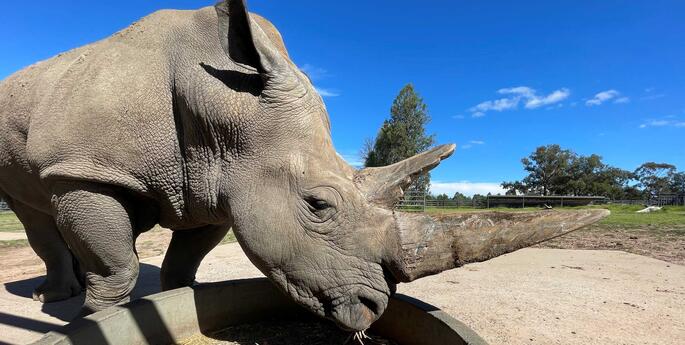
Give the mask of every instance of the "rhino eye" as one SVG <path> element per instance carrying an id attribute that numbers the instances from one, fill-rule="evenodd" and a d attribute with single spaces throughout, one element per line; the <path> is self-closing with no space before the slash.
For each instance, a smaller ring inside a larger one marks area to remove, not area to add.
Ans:
<path id="1" fill-rule="evenodd" d="M 308 198 L 306 201 L 311 211 L 321 211 L 331 207 L 326 201 L 314 198 Z"/>
<path id="2" fill-rule="evenodd" d="M 335 208 L 326 201 L 321 199 L 313 198 L 315 197 L 311 197 L 305 199 L 307 206 L 310 212 L 318 218 L 318 221 L 327 221 L 333 216 L 335 212 Z"/>

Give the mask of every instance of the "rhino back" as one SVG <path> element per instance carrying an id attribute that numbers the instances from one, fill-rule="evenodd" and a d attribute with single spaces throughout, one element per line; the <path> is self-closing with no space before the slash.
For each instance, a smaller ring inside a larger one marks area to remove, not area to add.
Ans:
<path id="1" fill-rule="evenodd" d="M 214 211 L 203 211 L 209 215 L 188 215 L 189 210 L 207 210 L 216 207 L 216 177 L 216 162 L 205 162 L 207 155 L 196 155 L 198 161 L 189 161 L 183 137 L 194 136 L 204 130 L 190 112 L 179 112 L 175 105 L 181 99 L 194 98 L 199 108 L 233 105 L 217 112 L 226 114 L 250 112 L 244 104 L 255 104 L 255 93 L 232 90 L 203 69 L 202 65 L 207 64 L 219 70 L 246 70 L 232 62 L 219 44 L 217 14 L 212 6 L 195 11 L 160 10 L 106 39 L 75 49 L 38 63 L 16 73 L 0 84 L 0 124 L 11 124 L 13 129 L 0 135 L 0 190 L 10 183 L 2 180 L 3 173 L 15 180 L 18 174 L 42 181 L 35 184 L 44 189 L 39 194 L 50 197 L 44 187 L 50 181 L 58 179 L 87 180 L 120 186 L 158 200 L 162 219 L 169 226 L 207 221 L 213 216 Z M 289 55 L 276 28 L 263 17 L 254 17 L 286 59 Z M 28 193 L 21 186 L 17 192 Z"/>
<path id="2" fill-rule="evenodd" d="M 0 132 L 0 177 L 0 189 L 12 195 L 10 180 L 25 179 L 29 176 L 40 178 L 43 188 L 47 180 L 64 178 L 87 180 L 118 185 L 140 192 L 165 198 L 171 203 L 181 203 L 182 174 L 173 113 L 171 75 L 172 46 L 179 35 L 193 36 L 195 11 L 177 11 L 165 10 L 156 12 L 105 39 L 61 54 L 28 67 L 10 76 L 0 84 L 0 126 L 9 130 Z"/>

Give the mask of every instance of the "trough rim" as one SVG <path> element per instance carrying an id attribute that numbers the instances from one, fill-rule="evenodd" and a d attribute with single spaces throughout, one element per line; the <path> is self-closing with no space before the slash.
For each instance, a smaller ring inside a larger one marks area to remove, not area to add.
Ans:
<path id="1" fill-rule="evenodd" d="M 266 282 L 275 289 L 274 285 L 265 277 L 250 278 L 198 284 L 190 287 L 183 287 L 142 297 L 122 305 L 114 306 L 73 321 L 68 324 L 47 333 L 31 345 L 52 345 L 73 344 L 69 337 L 81 332 L 86 332 L 95 325 L 102 323 L 114 318 L 124 318 L 135 310 L 140 310 L 149 305 L 157 306 L 170 300 L 188 298 L 204 291 L 211 291 L 218 288 L 236 287 L 262 284 Z M 477 334 L 474 330 L 437 307 L 416 298 L 398 293 L 393 295 L 391 299 L 403 304 L 403 308 L 414 308 L 423 312 L 435 322 L 443 324 L 451 329 L 469 345 L 489 345 L 486 341 Z"/>

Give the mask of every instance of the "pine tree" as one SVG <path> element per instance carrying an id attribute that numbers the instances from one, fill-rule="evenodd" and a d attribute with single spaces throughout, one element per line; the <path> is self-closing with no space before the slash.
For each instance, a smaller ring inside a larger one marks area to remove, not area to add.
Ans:
<path id="1" fill-rule="evenodd" d="M 407 84 L 400 92 L 393 102 L 390 111 L 390 119 L 385 120 L 372 146 L 368 143 L 364 150 L 365 166 L 372 167 L 389 165 L 400 161 L 427 150 L 434 142 L 433 135 L 426 135 L 425 126 L 430 120 L 426 105 L 421 97 L 416 92 L 412 84 Z M 430 187 L 430 175 L 427 174 L 418 178 L 408 190 L 427 194 Z"/>

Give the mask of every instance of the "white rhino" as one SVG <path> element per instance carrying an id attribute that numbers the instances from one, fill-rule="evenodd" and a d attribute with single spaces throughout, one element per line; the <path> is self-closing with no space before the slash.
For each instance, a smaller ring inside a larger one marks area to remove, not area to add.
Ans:
<path id="1" fill-rule="evenodd" d="M 161 270 L 162 288 L 169 289 L 191 284 L 202 258 L 233 228 L 238 241 L 253 263 L 287 294 L 314 313 L 331 319 L 347 330 L 364 330 L 382 314 L 397 282 L 407 281 L 475 261 L 481 261 L 583 226 L 604 216 L 604 211 L 520 213 L 479 213 L 436 216 L 395 212 L 391 207 L 414 177 L 432 168 L 454 151 L 454 145 L 443 145 L 392 166 L 355 171 L 336 154 L 331 140 L 329 119 L 323 102 L 308 79 L 290 59 L 278 31 L 264 18 L 248 13 L 242 1 L 230 0 L 195 11 L 160 10 L 106 39 L 53 57 L 13 74 L 0 84 L 0 196 L 7 200 L 25 226 L 31 246 L 46 264 L 47 278 L 33 293 L 43 303 L 68 298 L 82 292 L 73 256 L 85 273 L 85 313 L 127 301 L 139 272 L 134 243 L 137 236 L 157 224 L 175 231 Z"/>

